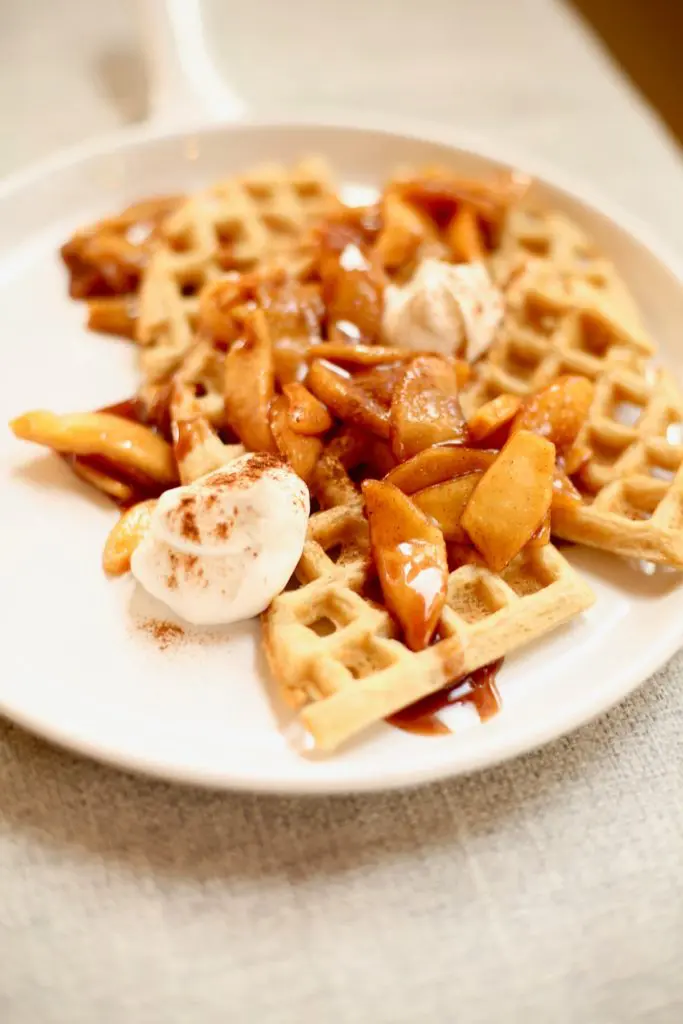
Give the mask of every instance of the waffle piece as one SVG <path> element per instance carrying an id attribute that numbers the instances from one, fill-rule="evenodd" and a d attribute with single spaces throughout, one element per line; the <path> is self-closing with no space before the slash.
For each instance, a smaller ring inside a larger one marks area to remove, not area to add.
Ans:
<path id="1" fill-rule="evenodd" d="M 187 485 L 246 453 L 244 447 L 239 444 L 228 445 L 222 441 L 203 412 L 200 402 L 196 397 L 192 388 L 175 380 L 173 387 L 170 406 L 171 433 L 173 441 L 173 451 L 181 484 Z"/>
<path id="2" fill-rule="evenodd" d="M 652 342 L 640 327 L 624 318 L 605 293 L 581 279 L 562 278 L 553 266 L 533 259 L 509 285 L 506 294 L 506 315 L 498 336 L 491 347 L 485 360 L 478 364 L 473 383 L 463 400 L 469 414 L 486 401 L 504 393 L 524 396 L 545 386 L 561 373 L 578 374 L 594 380 L 615 366 L 627 366 L 637 371 L 654 351 Z"/>
<path id="3" fill-rule="evenodd" d="M 622 367 L 604 374 L 596 383 L 595 394 L 589 418 L 577 440 L 577 445 L 584 445 L 592 452 L 589 460 L 582 468 L 577 479 L 587 504 L 553 514 L 553 531 L 557 536 L 631 557 L 683 567 L 683 398 L 670 374 L 662 370 L 637 373 Z"/>
<path id="4" fill-rule="evenodd" d="M 581 283 L 591 289 L 603 303 L 607 304 L 625 326 L 636 330 L 640 329 L 640 315 L 636 304 L 612 263 L 598 252 L 594 243 L 571 219 L 556 211 L 519 207 L 511 211 L 506 222 L 497 252 L 491 263 L 492 274 L 499 285 L 505 286 L 507 282 L 531 263 L 539 262 L 549 268 L 562 280 Z"/>
<path id="5" fill-rule="evenodd" d="M 253 270 L 272 263 L 284 266 L 295 274 L 306 266 L 305 236 L 309 227 L 337 205 L 338 201 L 326 166 L 321 160 L 309 159 L 290 169 L 277 165 L 260 168 L 220 183 L 190 198 L 164 224 L 165 243 L 156 251 L 144 276 L 140 297 L 140 311 L 137 340 L 145 348 L 141 356 L 142 368 L 148 379 L 158 379 L 173 371 L 192 345 L 199 309 L 199 295 L 204 286 L 227 272 Z"/>
<path id="6" fill-rule="evenodd" d="M 183 388 L 192 392 L 200 412 L 214 427 L 221 427 L 224 422 L 224 404 L 223 389 L 225 370 L 225 353 L 213 347 L 211 343 L 205 340 L 199 340 L 193 343 L 174 374 L 174 381 Z"/>
<path id="7" fill-rule="evenodd" d="M 358 496 L 350 495 L 349 502 L 312 515 L 303 554 L 294 578 L 299 587 L 279 594 L 263 616 L 264 645 L 271 669 L 287 702 L 299 710 L 298 720 L 320 750 L 331 751 L 364 728 L 478 668 L 539 637 L 588 607 L 594 601 L 591 591 L 552 545 L 525 551 L 499 576 L 478 565 L 462 565 L 449 575 L 447 603 L 438 628 L 439 641 L 418 654 L 410 651 L 397 637 L 397 626 L 385 608 L 366 595 L 373 578 L 367 523 Z M 344 497 L 343 480 L 331 472 L 325 491 Z"/>

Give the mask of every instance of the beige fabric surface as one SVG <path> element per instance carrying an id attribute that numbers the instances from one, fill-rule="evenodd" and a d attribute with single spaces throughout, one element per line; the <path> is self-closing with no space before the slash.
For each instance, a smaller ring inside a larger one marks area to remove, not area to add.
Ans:
<path id="1" fill-rule="evenodd" d="M 201 792 L 131 777 L 63 753 L 7 724 L 0 724 L 0 1023 L 7 1024 L 192 1024 L 320 1022 L 375 1024 L 527 1022 L 546 1024 L 676 1024 L 683 1019 L 683 659 L 681 655 L 623 705 L 601 720 L 543 750 L 485 773 L 414 792 L 327 800 L 286 800 Z M 332 103 L 428 116 L 509 139 L 582 175 L 656 228 L 665 240 L 683 254 L 683 173 L 675 147 L 602 56 L 554 0 L 422 0 L 418 3 L 350 1 L 230 4 L 213 0 L 209 10 L 216 51 L 251 104 L 265 106 L 276 86 L 281 105 L 306 109 Z M 104 0 L 0 0 L 0 171 L 9 171 L 65 143 L 124 122 L 142 109 L 130 11 Z M 320 60 L 291 28 L 297 19 L 324 35 L 329 72 L 313 96 Z M 335 34 L 313 25 L 323 6 Z M 365 11 L 367 33 L 358 37 L 360 12 Z"/>

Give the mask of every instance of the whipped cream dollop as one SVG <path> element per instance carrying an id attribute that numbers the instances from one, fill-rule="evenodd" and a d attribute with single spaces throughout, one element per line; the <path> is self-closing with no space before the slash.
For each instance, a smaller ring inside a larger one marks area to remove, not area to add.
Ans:
<path id="1" fill-rule="evenodd" d="M 387 343 L 399 347 L 433 352 L 451 356 L 461 351 L 465 358 L 472 361 L 482 355 L 492 342 L 504 312 L 503 297 L 490 279 L 487 269 L 482 263 L 452 264 L 428 258 L 420 263 L 412 279 L 403 287 L 391 286 L 386 289 L 383 331 Z"/>
<path id="2" fill-rule="evenodd" d="M 132 555 L 131 571 L 142 586 L 189 622 L 202 625 L 231 623 L 258 615 L 287 584 L 301 556 L 307 528 L 310 503 L 308 489 L 302 480 L 278 457 L 261 453 L 249 453 L 185 486 L 166 491 L 158 501 L 147 533 Z"/>

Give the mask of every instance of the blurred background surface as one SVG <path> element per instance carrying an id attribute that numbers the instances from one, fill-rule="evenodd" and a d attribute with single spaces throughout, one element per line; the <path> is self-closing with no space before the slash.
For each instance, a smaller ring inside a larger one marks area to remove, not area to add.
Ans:
<path id="1" fill-rule="evenodd" d="M 653 138 L 667 161 L 674 159 L 673 131 L 683 132 L 683 68 L 676 53 L 683 34 L 683 4 L 663 0 L 495 0 L 373 0 L 288 0 L 203 0 L 209 48 L 219 69 L 254 113 L 351 111 L 437 121 L 531 153 L 604 188 L 607 178 L 614 198 L 645 219 L 665 221 L 671 199 L 651 187 Z M 11 172 L 62 147 L 145 118 L 147 111 L 145 64 L 138 31 L 138 0 L 0 0 L 0 174 Z M 614 160 L 625 172 L 614 177 Z"/>
<path id="2" fill-rule="evenodd" d="M 534 129 L 526 128 L 524 140 L 541 149 L 564 107 L 581 104 L 588 123 L 602 115 L 600 105 L 593 102 L 595 84 L 589 70 L 595 55 L 577 51 L 576 38 L 581 23 L 592 31 L 673 132 L 683 139 L 683 65 L 679 58 L 683 29 L 683 4 L 672 0 L 467 0 L 374 0 L 291 0 L 287 4 L 276 0 L 204 0 L 207 35 L 217 64 L 255 111 L 361 107 L 371 111 L 418 116 L 511 136 L 519 135 L 519 118 L 534 109 Z M 9 171 L 58 147 L 146 116 L 144 63 L 137 31 L 137 0 L 23 0 L 0 0 L 0 96 L 3 130 L 0 172 Z M 606 146 L 615 126 L 604 124 Z"/>

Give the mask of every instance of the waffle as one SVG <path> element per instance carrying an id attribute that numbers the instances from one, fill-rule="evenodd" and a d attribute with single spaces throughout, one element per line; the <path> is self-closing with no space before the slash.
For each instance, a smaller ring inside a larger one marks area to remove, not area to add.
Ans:
<path id="1" fill-rule="evenodd" d="M 288 169 L 278 164 L 256 169 L 240 177 L 227 180 L 188 199 L 163 225 L 164 240 L 153 256 L 142 281 L 137 339 L 144 348 L 141 358 L 143 371 L 148 379 L 159 379 L 175 369 L 192 345 L 199 311 L 199 295 L 203 287 L 227 272 L 252 270 L 272 262 L 297 272 L 307 263 L 302 241 L 307 228 L 338 203 L 326 165 L 322 161 L 310 159 Z"/>
<path id="2" fill-rule="evenodd" d="M 644 367 L 646 359 L 654 353 L 654 346 L 640 325 L 612 303 L 609 290 L 601 289 L 580 278 L 563 277 L 551 263 L 534 258 L 527 263 L 508 284 L 506 292 L 506 315 L 497 337 L 489 350 L 487 358 L 478 365 L 473 384 L 464 397 L 464 404 L 470 413 L 487 401 L 503 393 L 525 396 L 547 385 L 560 373 L 583 375 L 593 380 L 616 366 L 626 366 L 636 371 Z"/>
<path id="3" fill-rule="evenodd" d="M 222 427 L 224 420 L 224 403 L 223 388 L 225 369 L 225 353 L 213 347 L 211 343 L 205 340 L 198 340 L 191 345 L 174 374 L 175 382 L 192 392 L 200 412 L 213 427 Z"/>
<path id="4" fill-rule="evenodd" d="M 581 469 L 578 481 L 586 503 L 570 511 L 563 510 L 553 514 L 553 531 L 559 537 L 608 550 L 621 555 L 683 568 L 683 399 L 673 378 L 664 370 L 647 370 L 639 374 L 621 367 L 602 375 L 597 382 L 590 416 L 577 441 L 591 452 L 591 458 Z"/>
<path id="5" fill-rule="evenodd" d="M 359 497 L 351 484 L 331 475 L 335 487 L 325 491 L 347 501 L 312 515 L 304 551 L 295 574 L 295 586 L 277 596 L 263 616 L 264 645 L 271 670 L 289 704 L 298 710 L 298 721 L 318 749 L 329 752 L 366 727 L 476 669 L 547 633 L 589 606 L 594 599 L 588 587 L 552 545 L 522 552 L 500 576 L 478 565 L 462 565 L 449 575 L 447 603 L 438 628 L 438 641 L 420 653 L 411 652 L 398 638 L 396 624 L 385 608 L 366 595 L 372 574 L 368 528 Z"/>
<path id="6" fill-rule="evenodd" d="M 495 257 L 491 261 L 492 274 L 497 283 L 504 287 L 509 280 L 531 263 L 539 263 L 552 270 L 553 274 L 563 280 L 581 284 L 588 287 L 600 302 L 608 306 L 626 327 L 638 331 L 640 327 L 640 313 L 626 286 L 617 273 L 613 264 L 598 252 L 592 240 L 570 219 L 557 211 L 518 207 L 509 213 Z"/>

